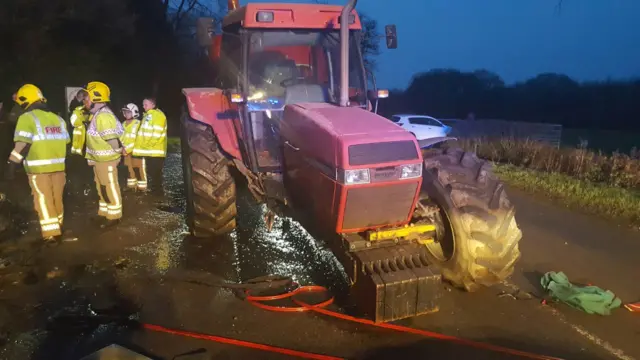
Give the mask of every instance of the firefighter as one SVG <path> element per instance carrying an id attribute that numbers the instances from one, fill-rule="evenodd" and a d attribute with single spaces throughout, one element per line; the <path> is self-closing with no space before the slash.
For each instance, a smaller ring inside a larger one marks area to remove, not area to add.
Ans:
<path id="1" fill-rule="evenodd" d="M 85 149 L 86 125 L 89 119 L 90 112 L 84 104 L 73 109 L 70 119 L 70 123 L 73 128 L 71 153 L 84 156 Z M 84 90 L 79 90 L 77 97 L 83 100 L 88 96 L 87 92 Z"/>
<path id="2" fill-rule="evenodd" d="M 86 134 L 86 158 L 90 166 L 93 166 L 97 191 L 99 196 L 98 223 L 102 229 L 119 223 L 122 216 L 122 203 L 118 179 L 117 167 L 121 159 L 122 149 L 120 139 L 124 131 L 121 124 L 109 107 L 110 97 L 110 88 L 102 82 L 90 82 L 85 89 L 88 94 L 86 105 L 92 115 Z"/>
<path id="3" fill-rule="evenodd" d="M 150 186 L 153 190 L 162 191 L 162 175 L 167 148 L 167 123 L 165 114 L 156 107 L 156 100 L 151 97 L 143 99 L 143 108 L 145 110 L 134 146 L 133 156 L 143 158 L 143 165 L 142 169 L 143 173 L 150 175 L 151 181 Z"/>
<path id="4" fill-rule="evenodd" d="M 144 158 L 133 157 L 132 155 L 136 138 L 140 124 L 139 115 L 140 117 L 139 109 L 136 104 L 130 103 L 123 108 L 122 112 L 125 119 L 123 126 L 124 130 L 121 140 L 123 147 L 124 162 L 128 169 L 129 176 L 127 180 L 127 190 L 138 190 L 143 191 L 147 189 L 147 182 L 146 175 L 143 170 Z"/>
<path id="5" fill-rule="evenodd" d="M 16 126 L 14 137 L 15 146 L 10 155 L 5 175 L 8 180 L 13 179 L 15 168 L 18 164 L 23 163 L 31 187 L 34 200 L 34 205 L 39 217 L 42 236 L 46 243 L 56 243 L 60 240 L 64 218 L 63 199 L 63 194 L 66 181 L 65 169 L 66 147 L 70 140 L 65 121 L 57 115 L 47 109 L 45 98 L 39 88 L 31 84 L 26 84 L 18 90 L 15 101 L 25 112 L 19 116 Z"/>

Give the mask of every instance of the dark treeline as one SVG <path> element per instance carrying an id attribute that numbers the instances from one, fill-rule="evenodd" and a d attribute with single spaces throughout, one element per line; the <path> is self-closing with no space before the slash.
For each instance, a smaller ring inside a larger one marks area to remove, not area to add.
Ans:
<path id="1" fill-rule="evenodd" d="M 0 56 L 0 97 L 7 107 L 11 106 L 11 96 L 23 83 L 33 83 L 41 87 L 54 111 L 64 112 L 64 86 L 83 86 L 89 81 L 103 81 L 111 87 L 114 107 L 130 102 L 140 103 L 145 95 L 157 96 L 161 107 L 174 116 L 181 106 L 180 88 L 185 85 L 198 85 L 202 79 L 201 63 L 192 55 L 194 51 L 193 21 L 197 15 L 211 13 L 210 8 L 195 0 L 115 0 L 97 1 L 75 0 L 3 0 L 0 12 L 0 30 L 3 40 Z"/>
<path id="2" fill-rule="evenodd" d="M 526 81 L 507 86 L 497 74 L 484 70 L 469 72 L 447 69 L 438 69 L 416 75 L 406 90 L 392 90 L 390 98 L 380 102 L 380 111 L 384 116 L 396 113 L 421 113 L 443 118 L 466 118 L 469 113 L 473 113 L 476 118 L 487 118 L 554 123 L 559 123 L 568 128 L 577 128 L 640 131 L 640 80 L 620 81 L 590 82 L 579 83 L 565 75 L 550 73 L 541 74 Z"/>
<path id="3" fill-rule="evenodd" d="M 103 81 L 111 87 L 114 109 L 132 101 L 140 106 L 143 97 L 150 95 L 157 96 L 160 107 L 168 114 L 170 131 L 175 130 L 184 100 L 181 94 L 181 88 L 211 85 L 216 76 L 215 69 L 197 45 L 195 37 L 197 18 L 203 16 L 212 17 L 219 22 L 227 10 L 227 0 L 3 0 L 0 9 L 0 30 L 3 40 L 0 50 L 0 102 L 4 102 L 4 114 L 12 107 L 11 95 L 24 83 L 33 83 L 41 87 L 53 111 L 64 113 L 64 86 L 82 86 L 91 81 Z M 379 36 L 376 20 L 363 15 L 365 35 L 362 45 L 368 69 L 375 69 L 375 58 L 379 51 Z"/>

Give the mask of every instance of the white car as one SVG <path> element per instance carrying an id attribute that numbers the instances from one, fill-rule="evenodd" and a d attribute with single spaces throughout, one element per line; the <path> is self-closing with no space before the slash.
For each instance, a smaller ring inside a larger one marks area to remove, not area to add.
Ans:
<path id="1" fill-rule="evenodd" d="M 423 115 L 403 114 L 393 115 L 390 120 L 402 127 L 416 136 L 417 140 L 422 140 L 437 137 L 446 137 L 451 132 L 452 128 L 444 124 L 438 120 L 432 117 Z"/>

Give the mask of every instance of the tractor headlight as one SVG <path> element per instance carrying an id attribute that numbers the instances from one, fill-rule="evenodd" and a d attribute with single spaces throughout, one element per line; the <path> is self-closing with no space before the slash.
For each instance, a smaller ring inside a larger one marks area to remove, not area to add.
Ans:
<path id="1" fill-rule="evenodd" d="M 355 169 L 353 170 L 344 170 L 343 177 L 343 183 L 346 185 L 365 184 L 370 183 L 370 176 L 369 169 Z"/>
<path id="2" fill-rule="evenodd" d="M 411 164 L 403 165 L 399 168 L 401 168 L 401 172 L 400 179 L 409 179 L 418 178 L 422 176 L 422 165 L 423 164 L 420 163 L 416 164 Z"/>

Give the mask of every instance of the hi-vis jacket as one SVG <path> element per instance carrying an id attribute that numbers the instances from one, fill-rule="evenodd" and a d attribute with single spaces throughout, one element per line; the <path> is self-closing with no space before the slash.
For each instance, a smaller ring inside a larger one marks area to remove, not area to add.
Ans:
<path id="1" fill-rule="evenodd" d="M 141 120 L 137 119 L 130 120 L 125 120 L 124 125 L 124 133 L 121 138 L 121 142 L 127 154 L 131 154 L 134 150 L 134 146 Z"/>
<path id="2" fill-rule="evenodd" d="M 24 162 L 25 171 L 29 174 L 39 174 L 65 171 L 65 162 L 67 146 L 70 142 L 70 138 L 64 120 L 55 114 L 51 112 L 35 109 L 37 110 L 28 111 L 21 115 L 18 119 L 14 136 L 14 142 L 21 142 L 30 144 L 29 150 Z M 12 151 L 12 155 L 22 160 L 22 156 L 15 155 Z"/>
<path id="3" fill-rule="evenodd" d="M 89 115 L 83 106 L 79 106 L 74 109 L 72 114 L 70 118 L 71 125 L 74 127 L 73 131 L 71 153 L 74 154 L 82 155 L 83 150 L 85 142 L 86 132 L 85 124 L 89 119 Z"/>
<path id="4" fill-rule="evenodd" d="M 160 109 L 152 109 L 144 114 L 141 123 L 134 146 L 133 155 L 139 157 L 166 157 L 167 145 L 167 124 L 165 115 Z"/>
<path id="5" fill-rule="evenodd" d="M 117 160 L 121 158 L 121 150 L 115 149 L 106 141 L 120 138 L 124 132 L 123 127 L 111 110 L 105 107 L 94 114 L 87 130 L 86 145 L 86 157 L 89 161 L 102 162 Z"/>

